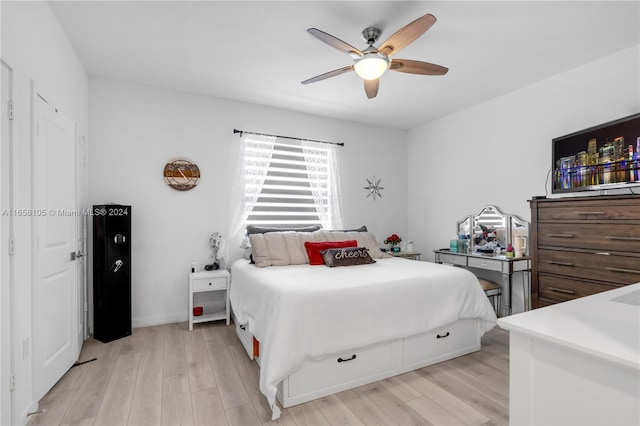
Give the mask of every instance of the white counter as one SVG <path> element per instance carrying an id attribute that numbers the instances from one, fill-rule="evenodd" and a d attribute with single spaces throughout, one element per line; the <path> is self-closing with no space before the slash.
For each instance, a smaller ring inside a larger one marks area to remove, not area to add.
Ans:
<path id="1" fill-rule="evenodd" d="M 602 293 L 499 319 L 499 326 L 510 331 L 510 424 L 640 424 L 640 283 Z"/>

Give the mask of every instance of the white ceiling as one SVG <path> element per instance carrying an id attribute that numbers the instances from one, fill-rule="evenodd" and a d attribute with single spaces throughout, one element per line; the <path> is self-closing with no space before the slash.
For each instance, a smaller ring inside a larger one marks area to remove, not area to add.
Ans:
<path id="1" fill-rule="evenodd" d="M 404 129 L 409 129 L 640 43 L 640 3 L 636 1 L 372 1 L 251 1 L 52 1 L 52 8 L 90 75 L 124 80 L 166 88 L 271 106 L 325 116 Z M 446 76 L 425 76 L 388 72 L 381 77 L 378 97 L 370 100 L 365 97 L 362 80 L 353 72 L 308 85 L 301 85 L 300 81 L 353 63 L 349 56 L 324 44 L 306 32 L 307 28 L 316 27 L 362 49 L 366 46 L 359 33 L 368 26 L 379 26 L 383 31 L 380 42 L 405 25 L 426 13 L 434 14 L 438 21 L 428 32 L 394 57 L 435 63 L 451 69 Z"/>

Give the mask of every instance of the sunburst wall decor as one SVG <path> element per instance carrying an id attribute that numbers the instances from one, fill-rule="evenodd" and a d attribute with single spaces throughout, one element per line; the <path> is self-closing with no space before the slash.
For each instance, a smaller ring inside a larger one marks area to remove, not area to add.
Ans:
<path id="1" fill-rule="evenodd" d="M 380 186 L 381 180 L 380 178 L 376 179 L 375 175 L 371 180 L 370 179 L 366 179 L 368 186 L 364 187 L 364 189 L 368 190 L 367 198 L 368 197 L 373 196 L 373 200 L 375 201 L 376 197 L 382 197 L 381 190 L 385 188 Z"/>

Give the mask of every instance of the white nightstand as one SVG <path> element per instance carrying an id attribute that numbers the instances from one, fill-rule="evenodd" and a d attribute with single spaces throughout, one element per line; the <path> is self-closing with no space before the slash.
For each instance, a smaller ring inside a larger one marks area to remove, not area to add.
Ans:
<path id="1" fill-rule="evenodd" d="M 226 324 L 230 325 L 229 291 L 230 273 L 225 270 L 216 270 L 212 271 L 202 271 L 189 274 L 189 330 L 192 331 L 194 323 L 198 323 L 216 320 L 226 319 Z M 203 306 L 203 314 L 195 317 L 193 310 L 194 306 Z"/>

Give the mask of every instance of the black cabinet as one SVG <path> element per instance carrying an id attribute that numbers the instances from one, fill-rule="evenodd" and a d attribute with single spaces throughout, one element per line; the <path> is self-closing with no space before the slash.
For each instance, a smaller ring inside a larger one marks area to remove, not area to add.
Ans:
<path id="1" fill-rule="evenodd" d="M 93 284 L 94 338 L 103 342 L 107 342 L 131 335 L 131 206 L 114 204 L 93 205 Z"/>

